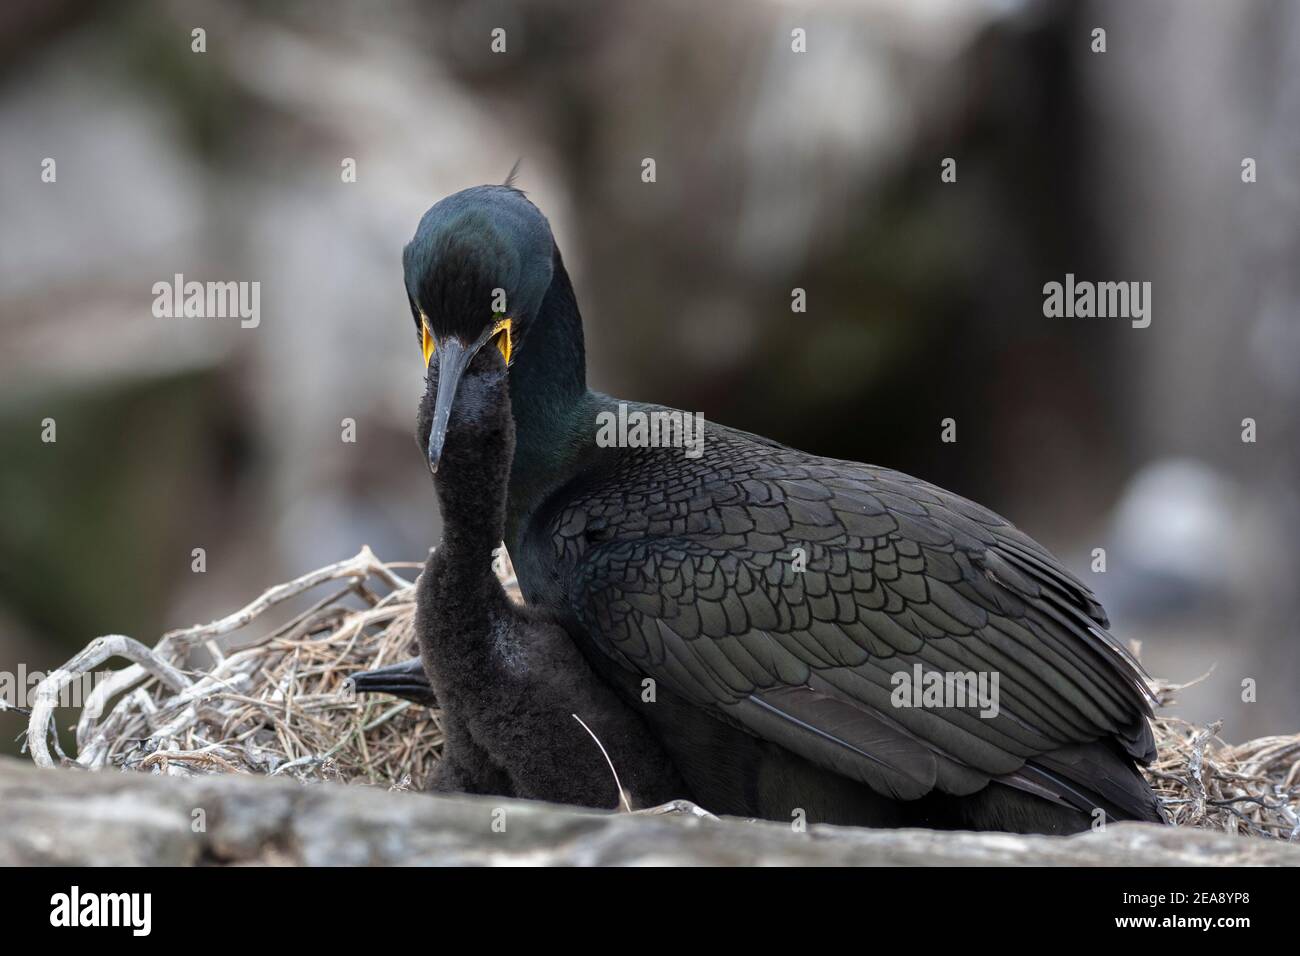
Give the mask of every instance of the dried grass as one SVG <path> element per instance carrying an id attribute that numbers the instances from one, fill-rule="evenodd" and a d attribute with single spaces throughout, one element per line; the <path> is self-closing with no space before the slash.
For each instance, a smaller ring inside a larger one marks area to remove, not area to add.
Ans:
<path id="1" fill-rule="evenodd" d="M 1174 824 L 1219 830 L 1232 833 L 1300 841 L 1300 734 L 1259 738 L 1234 745 L 1220 739 L 1221 721 L 1204 728 L 1172 716 L 1160 716 L 1152 722 L 1159 756 L 1144 772 Z M 1163 708 L 1174 704 L 1176 692 L 1199 681 L 1178 685 L 1155 681 L 1153 687 Z"/>
<path id="2" fill-rule="evenodd" d="M 77 726 L 78 755 L 58 762 L 90 769 L 116 768 L 182 775 L 201 773 L 250 773 L 376 785 L 396 789 L 420 789 L 438 759 L 443 738 L 438 712 L 390 698 L 354 694 L 349 678 L 354 672 L 398 661 L 415 654 L 413 585 L 400 575 L 419 568 L 419 564 L 384 564 L 366 548 L 357 556 L 275 588 L 235 614 L 206 626 L 167 633 L 153 650 L 127 646 L 118 635 L 99 639 L 38 688 L 27 741 L 36 763 L 55 762 L 41 756 L 49 719 L 41 710 L 39 698 L 57 699 L 59 674 L 65 682 L 112 656 L 126 656 L 136 662 L 99 687 L 114 698 L 98 717 L 85 707 Z M 318 599 L 276 627 L 266 623 L 276 611 L 314 596 Z M 164 680 L 167 666 L 179 673 L 181 681 Z"/>
<path id="3" fill-rule="evenodd" d="M 410 563 L 386 564 L 365 548 L 357 556 L 272 589 L 247 606 L 214 624 L 166 633 L 152 650 L 118 634 L 98 639 L 38 687 L 28 732 L 28 745 L 36 763 L 174 774 L 241 773 L 291 776 L 304 782 L 326 780 L 399 789 L 420 789 L 439 757 L 442 735 L 437 711 L 390 699 L 354 695 L 348 677 L 355 672 L 402 660 L 415 654 L 413 585 L 400 575 L 420 567 Z M 1175 824 L 1300 841 L 1300 735 L 1267 737 L 1232 746 L 1218 737 L 1219 724 L 1201 728 L 1164 715 L 1153 722 L 1159 755 L 1147 775 Z M 77 723 L 77 757 L 62 755 L 50 730 L 60 688 L 113 656 L 134 661 L 98 688 L 102 712 L 88 705 Z M 276 612 L 322 590 L 324 595 L 277 627 L 268 622 Z M 1157 683 L 1154 688 L 1165 706 L 1181 686 Z M 518 601 L 514 577 L 507 566 L 503 581 Z"/>

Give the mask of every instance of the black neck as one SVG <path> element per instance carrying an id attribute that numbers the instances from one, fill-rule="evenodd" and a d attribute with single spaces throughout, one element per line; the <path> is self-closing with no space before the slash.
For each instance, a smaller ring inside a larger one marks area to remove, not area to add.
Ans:
<path id="1" fill-rule="evenodd" d="M 451 435 L 434 480 L 443 515 L 443 539 L 427 561 L 419 583 L 418 605 L 423 613 L 432 610 L 432 616 L 420 618 L 418 629 L 421 654 L 431 671 L 431 682 L 440 701 L 448 708 L 463 706 L 459 695 L 473 693 L 492 665 L 492 636 L 507 598 L 492 565 L 492 556 L 503 534 L 507 468 L 512 448 L 499 432 L 488 435 Z"/>
<path id="2" fill-rule="evenodd" d="M 439 499 L 444 519 L 443 535 L 439 549 L 447 559 L 453 575 L 463 569 L 467 582 L 483 578 L 483 566 L 491 562 L 493 553 L 503 540 L 505 525 L 503 504 L 504 492 L 496 504 L 483 503 L 467 510 L 465 497 L 445 493 L 440 485 Z M 475 499 L 481 499 L 482 495 L 474 495 Z"/>
<path id="3" fill-rule="evenodd" d="M 589 416 L 584 415 L 590 400 L 585 377 L 585 352 L 581 317 L 572 286 L 557 248 L 554 253 L 552 281 L 510 371 L 512 404 L 516 427 L 516 445 L 510 477 L 506 543 L 514 550 L 522 524 L 550 491 L 566 480 L 580 454 L 592 438 Z"/>
<path id="4" fill-rule="evenodd" d="M 495 582 L 495 577 L 483 572 L 504 536 L 507 487 L 507 467 L 512 454 L 513 438 L 508 409 L 501 408 L 502 420 L 499 426 L 464 435 L 450 435 L 438 472 L 434 480 L 443 518 L 443 535 L 439 550 L 445 559 L 443 566 L 450 587 L 475 588 L 483 581 Z"/>

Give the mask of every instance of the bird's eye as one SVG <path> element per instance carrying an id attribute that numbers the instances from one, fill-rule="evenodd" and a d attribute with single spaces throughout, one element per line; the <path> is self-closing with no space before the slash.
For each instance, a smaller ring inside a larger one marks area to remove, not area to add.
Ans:
<path id="1" fill-rule="evenodd" d="M 510 362 L 512 353 L 512 320 L 507 317 L 499 320 L 493 328 L 492 339 L 508 366 Z"/>
<path id="2" fill-rule="evenodd" d="M 422 355 L 427 369 L 436 350 L 436 343 L 429 327 L 427 318 L 422 311 L 420 314 L 422 331 Z"/>

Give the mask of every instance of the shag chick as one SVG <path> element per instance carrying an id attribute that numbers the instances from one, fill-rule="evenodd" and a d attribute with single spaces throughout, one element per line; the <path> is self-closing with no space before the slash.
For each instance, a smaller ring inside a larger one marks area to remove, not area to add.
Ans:
<path id="1" fill-rule="evenodd" d="M 1158 802 L 1134 765 L 1154 758 L 1149 691 L 1140 666 L 1108 632 L 1106 615 L 1090 590 L 1038 543 L 986 508 L 910 476 L 875 466 L 821 457 L 709 422 L 698 457 L 678 447 L 630 447 L 597 440 L 603 425 L 622 416 L 681 416 L 676 410 L 618 400 L 587 389 L 581 316 L 572 286 L 545 216 L 519 191 L 509 187 L 476 187 L 445 198 L 427 212 L 404 252 L 405 285 L 418 338 L 439 371 L 427 452 L 434 465 L 455 451 L 439 425 L 468 401 L 461 380 L 467 357 L 487 338 L 503 342 L 517 436 L 509 480 L 505 538 L 528 605 L 550 612 L 607 682 L 651 724 L 696 803 L 716 813 L 856 825 L 1074 832 L 1103 820 L 1162 820 Z M 995 704 L 896 693 L 916 675 L 952 687 L 965 678 L 998 679 Z M 431 574 L 441 606 L 465 615 L 475 606 Z M 430 674 L 460 662 L 429 656 Z M 455 671 L 470 688 L 480 664 Z M 480 561 L 497 533 L 479 533 Z M 475 595 L 495 587 L 479 573 Z M 476 467 L 472 455 L 445 468 Z"/>
<path id="2" fill-rule="evenodd" d="M 594 673 L 567 633 L 543 614 L 515 605 L 507 596 L 491 566 L 504 532 L 506 485 L 515 442 L 505 360 L 496 337 L 484 335 L 464 355 L 452 414 L 435 417 L 435 403 L 440 387 L 439 365 L 431 367 L 418 419 L 417 438 L 431 465 L 444 522 L 442 543 L 430 556 L 418 583 L 415 623 L 422 658 L 353 677 L 358 691 L 383 691 L 441 707 L 446 744 L 429 786 L 435 790 L 491 794 L 613 809 L 621 802 L 615 771 L 632 806 L 655 805 L 681 795 L 685 787 L 644 720 L 619 700 L 609 686 Z"/>

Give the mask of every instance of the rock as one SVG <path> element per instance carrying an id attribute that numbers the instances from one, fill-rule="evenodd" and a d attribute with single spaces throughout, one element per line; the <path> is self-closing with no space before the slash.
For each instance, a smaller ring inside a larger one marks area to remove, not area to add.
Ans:
<path id="1" fill-rule="evenodd" d="M 240 775 L 217 775 L 186 779 L 142 774 L 40 769 L 7 757 L 0 764 L 0 865 L 174 865 L 251 863 L 311 865 L 422 864 L 453 865 L 1035 865 L 1300 865 L 1300 846 L 1206 831 L 1138 824 L 1112 825 L 1106 831 L 1062 838 L 917 830 L 871 830 L 818 826 L 798 834 L 782 824 L 711 818 L 687 812 L 616 814 L 495 798 L 400 793 L 328 784 L 311 785 Z"/>

